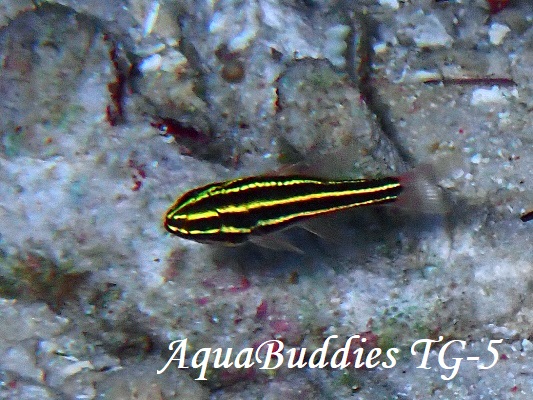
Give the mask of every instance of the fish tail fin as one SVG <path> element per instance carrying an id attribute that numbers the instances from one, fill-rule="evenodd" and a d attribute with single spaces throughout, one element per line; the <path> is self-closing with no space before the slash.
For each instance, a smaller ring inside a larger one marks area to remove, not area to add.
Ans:
<path id="1" fill-rule="evenodd" d="M 396 202 L 392 203 L 393 206 L 409 211 L 426 214 L 445 214 L 449 212 L 449 207 L 444 197 L 442 189 L 438 186 L 439 172 L 437 166 L 430 164 L 423 164 L 400 176 L 399 180 L 403 190 Z"/>

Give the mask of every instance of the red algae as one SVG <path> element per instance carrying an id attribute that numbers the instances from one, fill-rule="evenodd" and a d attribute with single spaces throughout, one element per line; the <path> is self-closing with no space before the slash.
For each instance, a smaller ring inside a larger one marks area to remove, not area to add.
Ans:
<path id="1" fill-rule="evenodd" d="M 497 13 L 502 10 L 508 5 L 509 1 L 510 0 L 487 0 L 487 4 L 488 3 L 490 8 L 490 12 L 493 14 Z"/>
<path id="2" fill-rule="evenodd" d="M 254 316 L 258 319 L 263 319 L 267 316 L 268 310 L 268 305 L 266 301 L 264 300 L 262 300 L 262 301 L 256 310 L 256 315 Z"/>
<path id="3" fill-rule="evenodd" d="M 174 119 L 170 118 L 162 118 L 156 117 L 154 121 L 150 125 L 154 127 L 161 131 L 163 135 L 168 136 L 172 136 L 177 141 L 183 140 L 183 139 L 192 141 L 201 144 L 207 144 L 209 141 L 209 137 L 203 132 L 196 129 L 192 127 L 186 126 L 180 122 Z"/>

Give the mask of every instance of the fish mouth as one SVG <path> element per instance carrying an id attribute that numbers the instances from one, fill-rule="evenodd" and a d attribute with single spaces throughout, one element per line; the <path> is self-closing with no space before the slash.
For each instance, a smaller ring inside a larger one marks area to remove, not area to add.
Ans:
<path id="1" fill-rule="evenodd" d="M 166 215 L 166 216 L 163 224 L 166 230 L 172 234 L 183 235 L 185 230 L 184 227 L 185 229 L 184 223 L 186 219 L 186 216 L 178 215 L 174 215 L 170 216 L 170 213 Z"/>

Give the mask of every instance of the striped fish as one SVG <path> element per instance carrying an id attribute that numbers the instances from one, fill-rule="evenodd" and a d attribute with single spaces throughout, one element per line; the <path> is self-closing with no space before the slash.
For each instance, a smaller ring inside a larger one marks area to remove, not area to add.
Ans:
<path id="1" fill-rule="evenodd" d="M 218 242 L 224 244 L 239 244 L 255 238 L 281 230 L 314 217 L 352 208 L 394 202 L 405 188 L 400 177 L 388 177 L 380 179 L 330 180 L 295 175 L 293 176 L 260 176 L 235 179 L 211 184 L 191 190 L 179 197 L 165 215 L 164 226 L 170 233 L 199 242 Z"/>

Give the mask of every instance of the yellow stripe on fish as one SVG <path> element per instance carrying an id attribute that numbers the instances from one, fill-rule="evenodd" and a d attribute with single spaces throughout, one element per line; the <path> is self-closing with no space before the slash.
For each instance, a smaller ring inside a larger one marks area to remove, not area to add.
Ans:
<path id="1" fill-rule="evenodd" d="M 217 242 L 228 244 L 237 244 L 242 243 L 256 236 L 265 235 L 285 228 L 313 217 L 356 207 L 394 202 L 403 190 L 399 177 L 390 177 L 378 179 L 342 180 L 328 180 L 295 175 L 278 177 L 266 176 L 247 177 L 214 183 L 191 190 L 179 197 L 165 215 L 164 226 L 170 232 L 184 238 L 202 242 Z"/>

